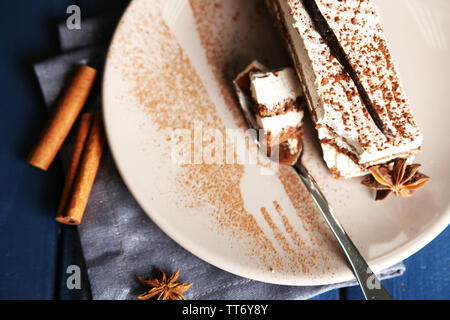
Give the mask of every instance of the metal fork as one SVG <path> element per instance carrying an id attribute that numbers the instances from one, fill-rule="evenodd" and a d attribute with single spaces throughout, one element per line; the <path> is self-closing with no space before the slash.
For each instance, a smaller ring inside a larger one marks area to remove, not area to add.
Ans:
<path id="1" fill-rule="evenodd" d="M 298 161 L 293 167 L 303 182 L 322 215 L 338 241 L 358 281 L 364 295 L 367 300 L 391 300 L 392 298 L 371 269 L 342 226 L 334 214 L 331 207 L 314 179 L 309 173 L 302 163 L 301 159 L 303 151 L 303 146 Z"/>
<path id="2" fill-rule="evenodd" d="M 368 300 L 392 300 L 392 298 L 371 269 L 344 229 L 335 216 L 331 207 L 314 179 L 309 173 L 302 163 L 301 160 L 303 153 L 303 146 L 302 144 L 299 157 L 293 167 L 303 182 L 319 210 L 338 241 L 353 271 L 365 297 Z M 242 111 L 249 127 L 257 130 L 256 123 L 254 116 L 251 110 L 251 103 L 249 98 L 236 82 L 234 82 L 235 90 L 239 100 Z M 261 147 L 259 140 L 255 136 L 255 142 Z"/>

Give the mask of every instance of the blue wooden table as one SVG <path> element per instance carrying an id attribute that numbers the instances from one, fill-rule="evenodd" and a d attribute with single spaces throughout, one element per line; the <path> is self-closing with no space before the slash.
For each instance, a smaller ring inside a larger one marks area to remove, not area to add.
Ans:
<path id="1" fill-rule="evenodd" d="M 53 221 L 63 183 L 63 172 L 57 160 L 46 174 L 26 164 L 25 159 L 47 116 L 39 88 L 31 67 L 32 63 L 59 53 L 55 24 L 66 17 L 66 8 L 73 3 L 81 7 L 83 16 L 94 15 L 123 8 L 128 1 L 88 0 L 73 1 L 65 0 L 6 0 L 0 2 L 1 17 L 0 22 L 0 100 L 2 104 L 2 113 L 0 117 L 0 233 L 0 299 L 66 299 L 89 298 L 88 292 L 77 290 L 67 290 L 65 284 L 65 269 L 69 264 L 82 264 L 76 231 L 73 227 L 60 226 Z M 450 232 L 449 228 L 426 247 L 405 261 L 407 272 L 400 277 L 383 282 L 395 299 L 450 299 L 450 256 L 449 252 Z M 358 287 L 327 292 L 314 299 L 363 299 Z"/>

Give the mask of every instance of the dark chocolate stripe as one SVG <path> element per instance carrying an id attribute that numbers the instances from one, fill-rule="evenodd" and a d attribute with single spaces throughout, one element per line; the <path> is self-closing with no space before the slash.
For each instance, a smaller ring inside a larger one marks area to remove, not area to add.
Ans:
<path id="1" fill-rule="evenodd" d="M 340 63 L 356 85 L 359 94 L 369 114 L 376 125 L 383 134 L 388 137 L 392 136 L 392 132 L 386 128 L 362 84 L 355 70 L 351 64 L 347 56 L 338 39 L 329 25 L 327 21 L 320 11 L 315 1 L 316 0 L 301 0 L 305 8 L 312 20 L 315 28 L 329 48 L 332 54 Z"/>

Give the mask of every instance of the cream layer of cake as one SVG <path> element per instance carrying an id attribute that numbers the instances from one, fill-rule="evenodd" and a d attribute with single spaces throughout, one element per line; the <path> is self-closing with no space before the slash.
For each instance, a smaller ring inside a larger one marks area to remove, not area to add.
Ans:
<path id="1" fill-rule="evenodd" d="M 254 99 L 258 104 L 258 113 L 262 116 L 272 116 L 283 113 L 291 109 L 298 97 L 302 96 L 302 90 L 297 76 L 293 68 L 284 68 L 268 72 L 251 72 L 250 74 L 251 92 Z"/>
<path id="2" fill-rule="evenodd" d="M 291 68 L 277 69 L 279 70 L 251 72 L 249 74 L 251 92 L 254 103 L 254 109 L 257 123 L 260 129 L 264 129 L 269 140 L 267 145 L 276 145 L 284 142 L 290 139 L 297 139 L 298 131 L 297 129 L 301 126 L 304 113 L 302 101 L 302 92 L 300 84 L 295 71 Z"/>
<path id="3" fill-rule="evenodd" d="M 390 54 L 385 36 L 380 23 L 379 14 L 371 1 L 349 0 L 345 1 L 317 0 L 317 5 L 338 38 L 367 93 L 384 124 L 393 133 L 392 137 L 388 138 L 378 129 L 365 108 L 354 83 L 337 60 L 331 54 L 330 50 L 314 27 L 310 18 L 300 0 L 266 0 L 269 8 L 276 20 L 276 24 L 287 44 L 301 82 L 321 143 L 325 161 L 335 177 L 348 178 L 366 174 L 366 168 L 372 165 L 383 163 L 399 157 L 412 159 L 421 148 L 423 138 L 401 84 L 397 69 Z"/>

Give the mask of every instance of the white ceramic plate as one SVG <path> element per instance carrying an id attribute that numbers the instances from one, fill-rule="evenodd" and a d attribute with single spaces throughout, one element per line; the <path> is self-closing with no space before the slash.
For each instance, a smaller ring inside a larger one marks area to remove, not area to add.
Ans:
<path id="1" fill-rule="evenodd" d="M 238 159 L 227 158 L 217 148 L 213 158 L 211 152 L 223 139 L 226 129 L 245 128 L 231 88 L 231 78 L 254 57 L 272 68 L 287 65 L 286 55 L 264 7 L 263 1 L 255 0 L 188 1 L 184 0 L 134 0 L 126 11 L 112 41 L 104 76 L 104 117 L 109 144 L 119 170 L 129 189 L 150 218 L 173 239 L 195 255 L 220 268 L 245 277 L 272 283 L 295 285 L 327 284 L 352 279 L 353 275 L 345 262 L 335 241 L 292 168 L 268 167 L 267 163 L 236 163 Z M 448 97 L 450 66 L 449 4 L 446 0 L 423 1 L 419 0 L 401 1 L 378 0 L 383 24 L 406 89 L 425 137 L 423 152 L 416 161 L 423 164 L 423 171 L 432 177 L 431 181 L 412 198 L 407 200 L 393 197 L 383 202 L 374 202 L 374 193 L 359 184 L 361 179 L 334 181 L 323 163 L 313 130 L 309 124 L 305 125 L 305 164 L 318 181 L 343 225 L 373 269 L 378 271 L 402 260 L 419 250 L 445 229 L 449 222 L 450 156 L 448 141 L 450 112 Z M 191 164 L 180 164 L 173 160 L 186 160 L 192 143 Z M 244 152 L 231 149 L 229 155 L 241 159 Z"/>

